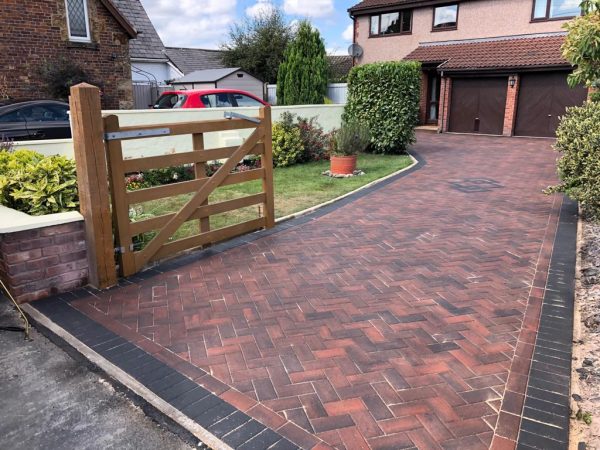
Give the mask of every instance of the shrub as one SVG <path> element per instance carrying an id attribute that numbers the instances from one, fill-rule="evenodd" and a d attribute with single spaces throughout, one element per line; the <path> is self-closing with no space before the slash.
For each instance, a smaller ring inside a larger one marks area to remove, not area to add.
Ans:
<path id="1" fill-rule="evenodd" d="M 308 119 L 304 118 L 298 117 L 297 122 L 297 126 L 300 131 L 300 135 L 304 149 L 304 153 L 301 162 L 320 161 L 328 158 L 327 148 L 327 144 L 329 137 L 327 133 L 325 133 L 314 117 Z"/>
<path id="2" fill-rule="evenodd" d="M 278 122 L 273 125 L 272 135 L 273 149 L 273 163 L 275 167 L 285 167 L 293 165 L 299 162 L 303 156 L 304 152 L 304 148 L 301 137 L 300 129 L 294 126 L 290 126 L 284 122 Z"/>
<path id="3" fill-rule="evenodd" d="M 556 149 L 562 154 L 558 161 L 558 171 L 561 181 L 559 185 L 549 188 L 547 192 L 564 192 L 572 198 L 578 200 L 586 210 L 593 216 L 600 219 L 600 102 L 588 102 L 580 107 L 573 107 L 568 109 L 566 115 L 562 118 L 557 131 Z"/>
<path id="4" fill-rule="evenodd" d="M 92 79 L 88 73 L 71 58 L 65 56 L 61 56 L 54 60 L 49 60 L 40 66 L 38 70 L 38 75 L 42 83 L 44 94 L 54 99 L 68 101 L 71 87 L 82 82 L 87 82 L 98 86 L 102 84 Z"/>
<path id="5" fill-rule="evenodd" d="M 78 198 L 75 162 L 63 156 L 45 156 L 36 152 L 25 150 L 19 150 L 14 152 L 0 151 L 0 203 L 8 207 L 33 215 L 41 215 L 76 210 L 78 206 Z"/>
<path id="6" fill-rule="evenodd" d="M 331 140 L 330 151 L 333 155 L 344 156 L 348 156 L 355 155 L 364 151 L 369 144 L 370 140 L 370 134 L 368 128 L 360 123 L 355 121 L 343 122 L 339 130 L 334 133 Z"/>
<path id="7" fill-rule="evenodd" d="M 419 62 L 385 62 L 357 66 L 352 69 L 348 77 L 348 98 L 344 113 L 344 121 L 355 121 L 365 124 L 371 132 L 371 143 L 367 151 L 385 154 L 400 153 L 406 150 L 407 146 L 415 141 L 415 128 L 418 122 L 421 75 Z"/>

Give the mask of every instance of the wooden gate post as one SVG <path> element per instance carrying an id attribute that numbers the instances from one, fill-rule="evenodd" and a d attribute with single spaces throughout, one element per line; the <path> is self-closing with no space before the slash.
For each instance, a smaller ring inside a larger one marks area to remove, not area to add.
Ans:
<path id="1" fill-rule="evenodd" d="M 264 133 L 263 141 L 264 145 L 264 152 L 261 157 L 261 166 L 264 170 L 263 187 L 266 197 L 264 206 L 265 228 L 273 228 L 275 224 L 274 199 L 273 174 L 272 141 L 272 131 L 271 106 L 265 106 L 259 109 L 259 117 Z"/>
<path id="2" fill-rule="evenodd" d="M 89 282 L 92 286 L 102 289 L 116 284 L 117 280 L 114 256 L 114 248 L 112 224 L 109 199 L 107 165 L 103 137 L 104 132 L 100 102 L 100 91 L 97 87 L 84 83 L 71 87 L 70 104 L 71 124 L 77 173 L 80 205 L 80 210 L 85 220 L 85 228 L 89 269 Z"/>

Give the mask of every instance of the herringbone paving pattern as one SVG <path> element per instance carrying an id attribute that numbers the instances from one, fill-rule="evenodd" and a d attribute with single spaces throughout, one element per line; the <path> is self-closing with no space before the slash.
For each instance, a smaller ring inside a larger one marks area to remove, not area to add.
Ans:
<path id="1" fill-rule="evenodd" d="M 414 148 L 427 164 L 412 174 L 317 219 L 138 282 L 72 303 L 80 310 L 193 377 L 193 365 L 209 372 L 197 380 L 227 401 L 303 447 L 400 449 L 405 447 L 474 449 L 491 447 L 493 437 L 496 448 L 514 448 L 529 365 L 561 198 L 541 193 L 554 180 L 555 155 L 548 140 L 421 134 Z"/>

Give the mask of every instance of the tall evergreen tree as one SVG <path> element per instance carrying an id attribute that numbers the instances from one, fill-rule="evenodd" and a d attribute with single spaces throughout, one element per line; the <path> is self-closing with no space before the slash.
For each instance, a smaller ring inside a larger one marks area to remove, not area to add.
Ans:
<path id="1" fill-rule="evenodd" d="M 318 104 L 324 103 L 327 87 L 329 70 L 324 43 L 318 30 L 313 28 L 309 21 L 301 21 L 295 37 L 288 45 L 284 53 L 284 60 L 280 66 L 277 79 L 277 101 L 279 105 Z"/>
<path id="2" fill-rule="evenodd" d="M 236 24 L 230 28 L 228 42 L 221 47 L 224 51 L 223 62 L 227 67 L 239 67 L 256 77 L 265 82 L 274 83 L 277 79 L 277 70 L 283 59 L 283 54 L 285 49 L 294 36 L 293 29 L 287 24 L 281 11 L 275 8 L 263 12 L 256 17 L 246 19 L 240 24 Z"/>

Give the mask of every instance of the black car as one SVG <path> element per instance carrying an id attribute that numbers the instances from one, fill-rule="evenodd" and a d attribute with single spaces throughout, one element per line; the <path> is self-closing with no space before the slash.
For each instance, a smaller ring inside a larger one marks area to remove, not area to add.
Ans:
<path id="1" fill-rule="evenodd" d="M 69 110 L 69 105 L 63 102 L 51 100 L 37 100 L 33 101 L 26 101 L 4 105 L 0 105 L 0 140 L 12 140 L 16 141 L 38 139 L 54 139 L 71 138 L 71 132 L 68 112 Z"/>

